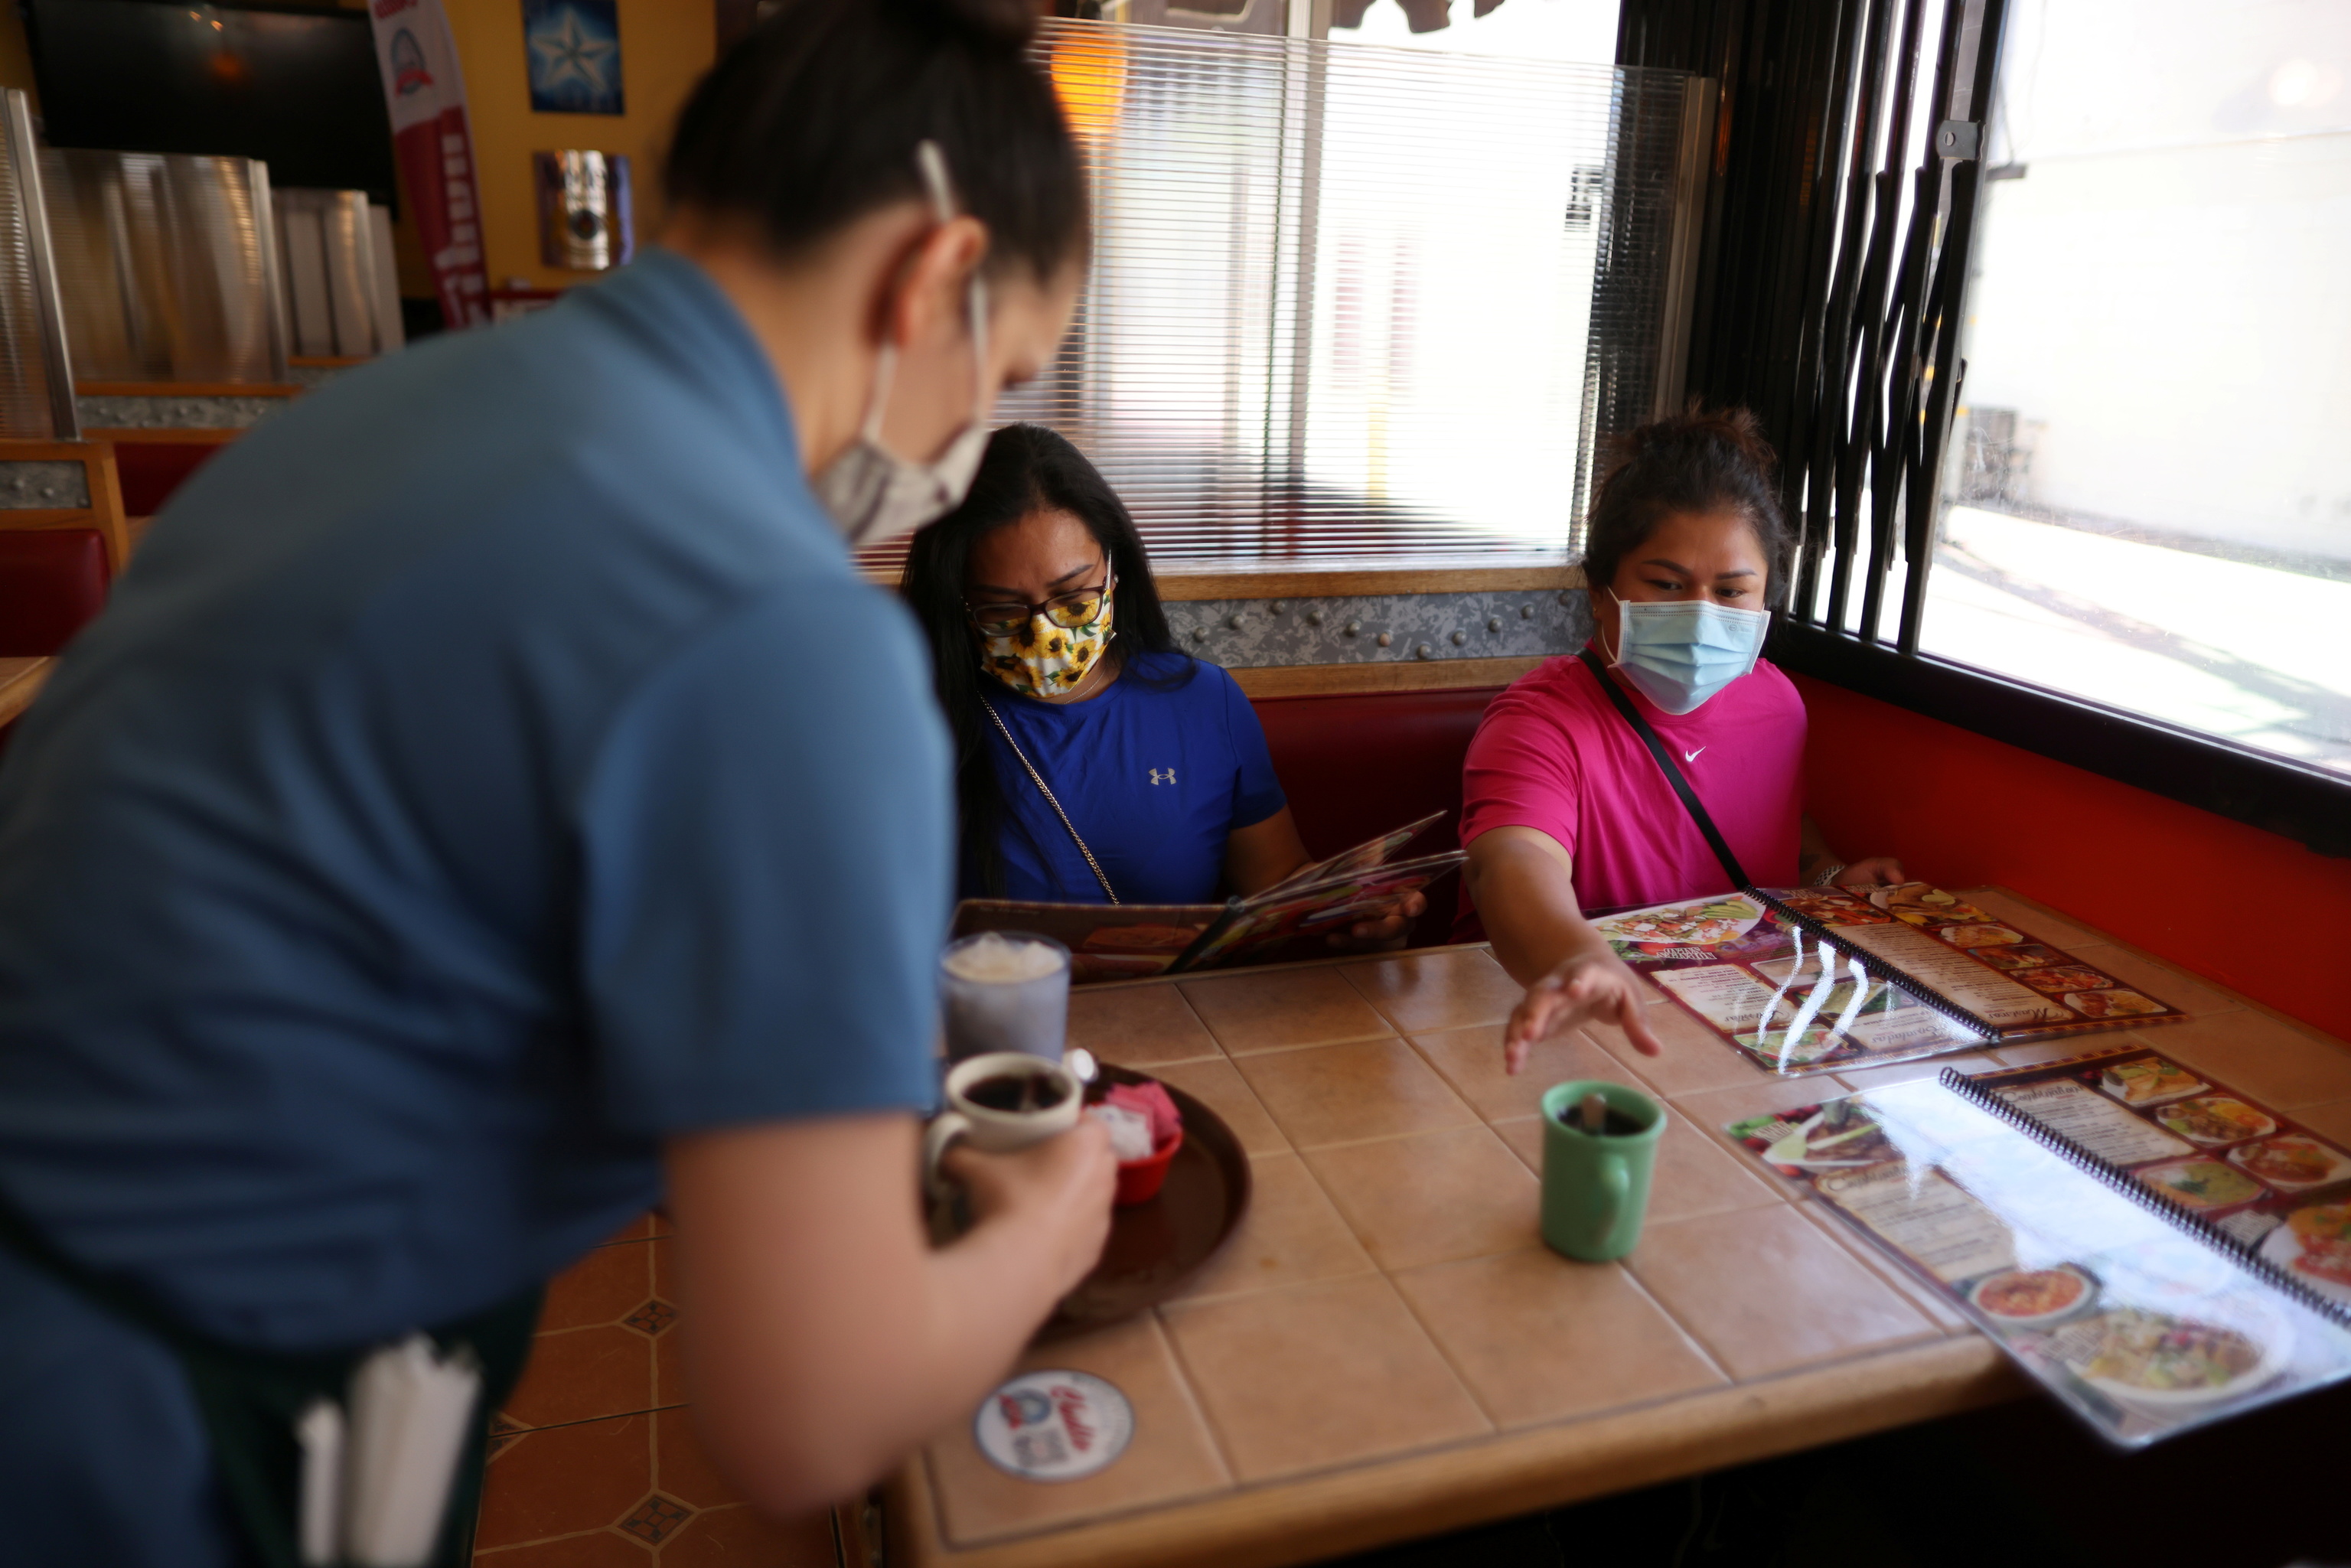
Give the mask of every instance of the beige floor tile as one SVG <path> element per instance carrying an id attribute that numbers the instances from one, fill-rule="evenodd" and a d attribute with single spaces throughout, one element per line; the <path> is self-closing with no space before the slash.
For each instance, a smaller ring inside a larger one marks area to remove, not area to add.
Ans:
<path id="1" fill-rule="evenodd" d="M 2301 1107 L 2294 1112 L 2294 1118 L 2316 1133 L 2351 1148 L 2351 1099 L 2331 1103 Z"/>
<path id="2" fill-rule="evenodd" d="M 1172 1303 L 1161 1310 L 1189 1384 L 1200 1399 L 1226 1458 L 1239 1481 L 1253 1483 L 1485 1435 L 1490 1425 L 1384 1276 L 1373 1275 L 1194 1304 Z"/>
<path id="3" fill-rule="evenodd" d="M 1627 1263 L 1635 1277 L 1726 1371 L 1741 1381 L 1936 1334 L 1936 1326 L 1886 1282 L 1787 1205 L 1683 1220 L 1649 1228 Z"/>
<path id="4" fill-rule="evenodd" d="M 1381 1016 L 1334 967 L 1323 967 L 1255 974 L 1247 973 L 1181 981 L 1176 987 L 1228 1052 L 1234 1055 L 1386 1036 L 1395 1032 Z"/>
<path id="5" fill-rule="evenodd" d="M 1283 1134 L 1299 1148 L 1383 1137 L 1476 1122 L 1475 1114 L 1405 1040 L 1384 1039 L 1245 1057 L 1237 1061 L 1240 1071 Z"/>
<path id="6" fill-rule="evenodd" d="M 1395 1285 L 1495 1424 L 1504 1428 L 1585 1415 L 1692 1392 L 1727 1381 L 1690 1340 L 1617 1264 L 1580 1264 L 1539 1249 L 1412 1270 L 1395 1277 Z"/>
<path id="7" fill-rule="evenodd" d="M 1700 1215 L 1767 1206 L 1787 1200 L 1790 1194 L 1742 1157 L 1714 1141 L 1686 1117 L 1669 1108 L 1667 1131 L 1660 1142 L 1653 1172 L 1647 1220 L 1657 1223 Z M 1493 1130 L 1539 1179 L 1541 1172 L 1543 1121 L 1540 1116 L 1493 1123 Z"/>
<path id="8" fill-rule="evenodd" d="M 1281 1154 L 1252 1160 L 1252 1199 L 1235 1234 L 1188 1288 L 1186 1297 L 1195 1299 L 1314 1281 L 1372 1271 L 1373 1261 L 1317 1181 L 1295 1155 Z"/>
<path id="9" fill-rule="evenodd" d="M 1841 1082 L 1855 1091 L 1937 1077 L 1948 1067 L 1970 1074 L 1998 1070 L 2003 1063 L 1987 1052 L 1972 1051 L 1832 1074 Z"/>
<path id="10" fill-rule="evenodd" d="M 1068 1024 L 1069 1042 L 1088 1047 L 1104 1061 L 1144 1071 L 1169 1062 L 1217 1057 L 1222 1054 L 1214 1038 L 1173 984 L 1153 984 L 1109 988 L 1080 987 L 1071 991 Z"/>
<path id="11" fill-rule="evenodd" d="M 1474 1125 L 1308 1152 L 1305 1161 L 1353 1232 L 1382 1269 L 1391 1270 L 1540 1245 L 1537 1179 L 1490 1129 Z"/>
<path id="12" fill-rule="evenodd" d="M 2094 1033 L 2085 1035 L 1998 1047 L 1992 1053 L 2005 1067 L 2017 1067 L 2037 1065 L 2095 1053 L 2131 1043 L 2123 1040 L 2118 1034 Z"/>
<path id="13" fill-rule="evenodd" d="M 1156 1318 L 1147 1313 L 1121 1325 L 1031 1349 L 1019 1363 L 1020 1372 L 1065 1369 L 1091 1373 L 1117 1387 L 1134 1407 L 1134 1434 L 1126 1451 L 1096 1475 L 1045 1486 L 998 1470 L 979 1451 L 966 1416 L 931 1443 L 928 1453 L 946 1534 L 953 1542 L 967 1545 L 1114 1511 L 1172 1502 L 1226 1490 L 1232 1480 L 1187 1390 Z"/>
<path id="14" fill-rule="evenodd" d="M 2351 1051 L 2324 1044 L 2304 1031 L 2248 1009 L 2131 1031 L 2131 1038 L 2276 1108 L 2288 1109 L 2351 1098 Z"/>
<path id="15" fill-rule="evenodd" d="M 1587 1023 L 1583 1031 L 1646 1084 L 1671 1098 L 1696 1092 L 1738 1086 L 1767 1080 L 1772 1076 L 1675 1003 L 1661 1001 L 1648 1006 L 1643 1017 L 1664 1048 L 1660 1056 L 1649 1057 L 1634 1050 L 1621 1030 L 1611 1024 Z"/>
<path id="16" fill-rule="evenodd" d="M 1152 1068 L 1151 1075 L 1200 1100 L 1224 1121 L 1246 1154 L 1255 1155 L 1289 1152 L 1290 1145 L 1231 1062 L 1220 1056 L 1213 1061 L 1167 1064 Z"/>
<path id="17" fill-rule="evenodd" d="M 1816 1198 L 1793 1205 L 1797 1212 L 1830 1237 L 1865 1266 L 1894 1288 L 1947 1333 L 1969 1333 L 1973 1326 L 1944 1293 L 1917 1280 L 1906 1267 L 1884 1252 L 1823 1203 Z"/>
<path id="18" fill-rule="evenodd" d="M 1500 1024 L 1525 993 L 1483 946 L 1416 954 L 1344 967 L 1343 974 L 1402 1032 L 1448 1030 L 1473 1024 Z"/>
<path id="19" fill-rule="evenodd" d="M 1541 1098 L 1547 1089 L 1564 1081 L 1588 1079 L 1625 1082 L 1648 1092 L 1649 1087 L 1578 1030 L 1567 1030 L 1532 1047 L 1526 1065 L 1514 1076 L 1505 1071 L 1499 1025 L 1483 1024 L 1436 1033 L 1415 1033 L 1411 1042 L 1481 1117 L 1493 1121 L 1540 1113 Z"/>
<path id="20" fill-rule="evenodd" d="M 2039 906 L 2019 895 L 1999 889 L 1987 887 L 1962 891 L 1962 895 L 1976 905 L 2011 924 L 2042 942 L 2070 949 L 2111 941 L 2105 934 Z"/>
<path id="21" fill-rule="evenodd" d="M 2121 982 L 2193 1016 L 2240 1009 L 2242 1003 L 2210 983 L 2178 968 L 2111 944 L 2097 944 L 2073 950 L 2081 962 L 2111 975 Z"/>

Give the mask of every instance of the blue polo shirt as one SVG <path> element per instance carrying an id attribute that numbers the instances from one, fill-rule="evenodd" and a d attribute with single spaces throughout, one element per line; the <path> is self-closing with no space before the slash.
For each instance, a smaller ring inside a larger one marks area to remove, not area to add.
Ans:
<path id="1" fill-rule="evenodd" d="M 999 691 L 987 697 L 1048 785 L 1124 904 L 1201 903 L 1217 897 L 1229 832 L 1265 821 L 1286 804 L 1256 713 L 1228 673 L 1182 654 L 1144 653 L 1130 659 L 1116 681 L 1085 702 L 1053 704 Z M 991 745 L 1008 810 L 1002 843 L 1008 898 L 1052 902 L 1104 903 L 1102 889 L 1061 821 L 991 725 Z M 966 895 L 979 895 L 967 875 Z"/>
<path id="2" fill-rule="evenodd" d="M 770 364 L 730 303 L 696 267 L 664 252 L 523 323 L 439 338 L 338 379 L 207 464 L 159 519 L 103 615 L 75 642 L 0 766 L 0 1190 L 69 1253 L 144 1287 L 193 1326 L 236 1343 L 281 1350 L 362 1344 L 475 1311 L 559 1270 L 659 1197 L 662 1140 L 697 1128 L 928 1104 L 935 966 L 953 890 L 947 753 L 917 632 L 892 596 L 863 584 L 800 475 L 792 423 Z M 11 1562 L 209 1563 L 221 1554 L 201 1434 L 174 1366 L 150 1344 L 0 1253 L 0 1506 L 12 1521 Z"/>

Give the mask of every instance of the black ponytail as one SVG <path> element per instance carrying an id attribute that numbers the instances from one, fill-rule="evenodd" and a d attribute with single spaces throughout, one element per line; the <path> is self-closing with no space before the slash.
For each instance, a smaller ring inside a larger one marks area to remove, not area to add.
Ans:
<path id="1" fill-rule="evenodd" d="M 1079 154 L 1049 81 L 1026 53 L 1038 15 L 1032 0 L 787 0 L 704 77 L 680 115 L 664 174 L 672 204 L 752 219 L 778 255 L 791 256 L 879 206 L 925 197 L 914 150 L 925 139 L 941 147 L 960 207 L 989 229 L 991 268 L 1021 263 L 1041 282 L 1082 258 L 1089 226 Z"/>

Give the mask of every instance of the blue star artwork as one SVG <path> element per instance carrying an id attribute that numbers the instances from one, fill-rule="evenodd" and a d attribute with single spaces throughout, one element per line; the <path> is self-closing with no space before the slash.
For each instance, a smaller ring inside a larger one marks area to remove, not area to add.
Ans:
<path id="1" fill-rule="evenodd" d="M 624 112 L 616 0 L 523 0 L 523 14 L 531 103 L 534 111 L 620 115 Z"/>

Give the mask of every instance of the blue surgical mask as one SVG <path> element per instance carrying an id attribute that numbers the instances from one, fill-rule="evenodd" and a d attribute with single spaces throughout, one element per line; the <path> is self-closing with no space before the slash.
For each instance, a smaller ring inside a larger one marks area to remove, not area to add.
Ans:
<path id="1" fill-rule="evenodd" d="M 1752 671 L 1771 624 L 1768 612 L 1738 609 L 1706 601 L 1625 601 L 1610 591 L 1619 609 L 1619 637 L 1610 664 L 1637 690 L 1663 712 L 1678 716 L 1693 712 L 1730 683 Z"/>

